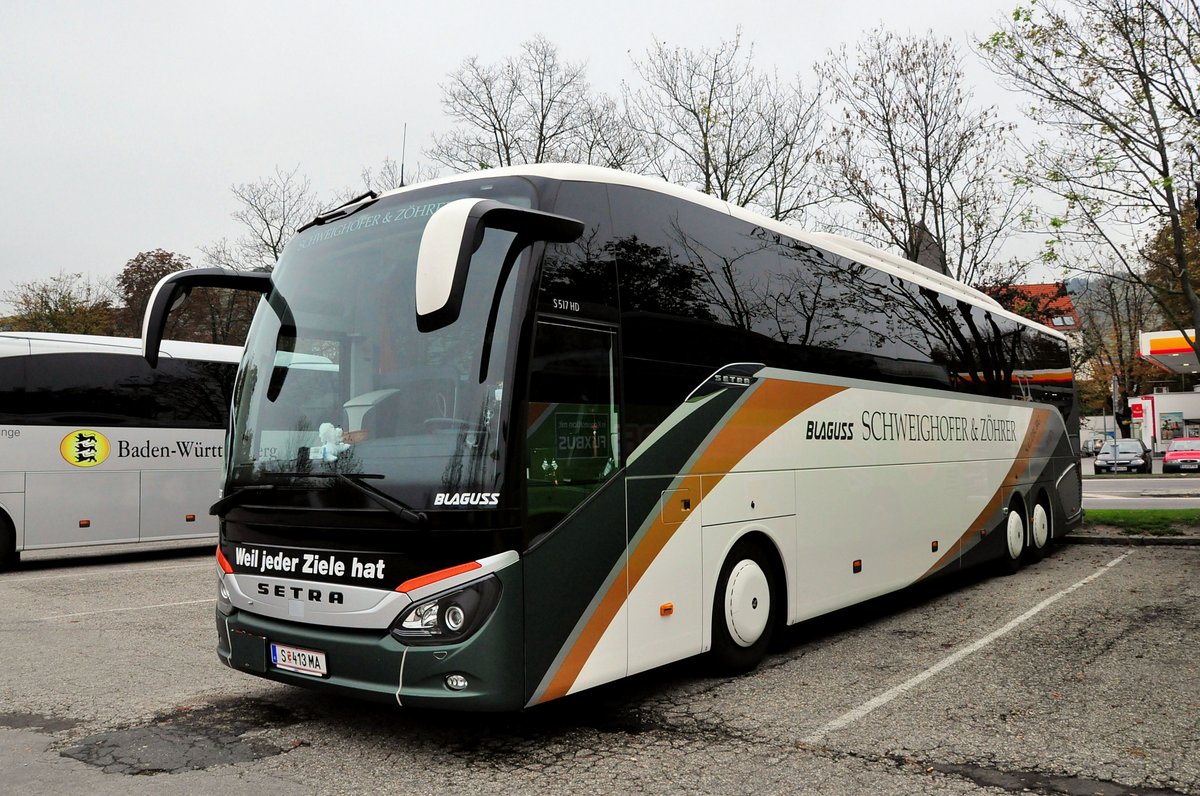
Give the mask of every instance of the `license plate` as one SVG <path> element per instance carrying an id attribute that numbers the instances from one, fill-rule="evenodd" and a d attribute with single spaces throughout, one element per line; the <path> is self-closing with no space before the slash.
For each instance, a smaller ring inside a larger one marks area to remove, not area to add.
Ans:
<path id="1" fill-rule="evenodd" d="M 1128 468 L 1123 466 L 1116 466 L 1113 468 L 1115 472 L 1125 472 L 1129 469 Z"/>
<path id="2" fill-rule="evenodd" d="M 286 670 L 304 674 L 323 677 L 328 675 L 325 652 L 270 643 L 271 662 L 275 667 Z"/>
<path id="3" fill-rule="evenodd" d="M 1181 469 L 1189 470 L 1193 470 L 1200 469 L 1200 464 L 1190 463 L 1186 463 L 1181 465 Z"/>

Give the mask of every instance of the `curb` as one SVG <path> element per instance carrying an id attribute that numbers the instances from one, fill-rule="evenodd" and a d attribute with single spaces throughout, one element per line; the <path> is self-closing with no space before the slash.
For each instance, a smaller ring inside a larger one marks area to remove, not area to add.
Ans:
<path id="1" fill-rule="evenodd" d="M 1192 536 L 1159 537 L 1151 536 L 1084 536 L 1069 534 L 1059 539 L 1060 542 L 1070 544 L 1125 546 L 1195 546 L 1200 545 L 1200 537 Z"/>

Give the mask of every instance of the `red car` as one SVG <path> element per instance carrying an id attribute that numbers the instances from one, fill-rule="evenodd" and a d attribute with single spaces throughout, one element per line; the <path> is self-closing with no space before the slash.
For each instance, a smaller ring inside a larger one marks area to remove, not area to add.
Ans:
<path id="1" fill-rule="evenodd" d="M 1193 471 L 1200 471 L 1200 438 L 1192 438 L 1185 437 L 1173 439 L 1170 443 L 1163 460 L 1163 473 L 1173 473 Z"/>

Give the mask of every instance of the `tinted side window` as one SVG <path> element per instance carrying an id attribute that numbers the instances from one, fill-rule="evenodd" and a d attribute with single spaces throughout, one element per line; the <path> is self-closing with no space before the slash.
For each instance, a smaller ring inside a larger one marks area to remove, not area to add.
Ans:
<path id="1" fill-rule="evenodd" d="M 927 329 L 932 306 L 938 307 L 938 293 L 922 293 L 915 285 L 867 266 L 785 237 L 779 245 L 784 254 L 780 259 L 762 328 L 792 348 L 790 367 L 821 373 L 948 389 L 951 382 L 947 368 L 932 355 L 933 343 Z"/>
<path id="2" fill-rule="evenodd" d="M 697 225 L 696 210 L 688 204 L 654 192 L 613 185 L 610 192 L 616 236 L 614 243 L 619 272 L 622 312 L 635 313 L 712 322 L 716 320 L 710 309 L 702 280 L 704 271 L 696 266 L 686 238 Z"/>
<path id="3" fill-rule="evenodd" d="M 561 184 L 554 208 L 555 213 L 583 221 L 586 225 L 585 231 L 577 240 L 567 244 L 549 244 L 543 259 L 538 297 L 538 311 L 545 313 L 613 322 L 618 318 L 615 254 L 607 186 L 602 184 L 569 182 Z"/>
<path id="4" fill-rule="evenodd" d="M 158 399 L 154 418 L 158 425 L 225 429 L 227 422 L 237 365 L 230 363 L 175 359 L 161 360 L 155 375 L 154 383 Z"/>
<path id="5" fill-rule="evenodd" d="M 41 425 L 80 424 L 123 426 L 225 428 L 236 365 L 231 364 L 170 359 L 162 359 L 157 370 L 150 368 L 140 356 L 124 354 L 75 354 L 50 354 L 21 358 L 27 360 L 24 388 L 7 394 L 0 416 L 3 422 Z"/>
<path id="6" fill-rule="evenodd" d="M 731 362 L 770 361 L 784 354 L 771 336 L 762 332 L 760 321 L 770 313 L 769 305 L 780 254 L 778 237 L 724 213 L 650 191 L 615 186 L 611 189 L 623 325 L 627 333 L 624 344 L 627 358 L 689 364 L 705 371 L 696 375 L 697 384 L 715 369 Z"/>
<path id="7" fill-rule="evenodd" d="M 1009 398 L 1070 403 L 1069 365 L 1062 347 L 1049 345 L 1036 331 L 970 303 L 728 215 L 650 191 L 613 186 L 610 193 L 616 234 L 627 374 L 627 419 L 638 426 L 638 402 L 658 402 L 661 408 L 682 399 L 655 383 L 671 381 L 690 388 L 714 369 L 735 362 L 758 362 L 795 370 Z M 662 363 L 671 363 L 681 378 L 665 379 Z M 640 361 L 655 363 L 640 374 Z"/>
<path id="8" fill-rule="evenodd" d="M 764 361 L 760 348 L 771 340 L 752 330 L 752 299 L 745 294 L 754 275 L 747 253 L 762 248 L 759 242 L 739 238 L 749 225 L 740 225 L 730 216 L 655 192 L 621 186 L 609 186 L 615 234 L 613 242 L 620 292 L 627 448 L 632 450 L 695 388 L 717 369 L 728 362 Z"/>
<path id="9" fill-rule="evenodd" d="M 27 366 L 30 356 L 8 356 L 0 358 L 0 421 L 9 423 L 22 422 L 12 418 L 19 417 L 18 407 L 24 407 L 25 403 L 24 399 Z"/>

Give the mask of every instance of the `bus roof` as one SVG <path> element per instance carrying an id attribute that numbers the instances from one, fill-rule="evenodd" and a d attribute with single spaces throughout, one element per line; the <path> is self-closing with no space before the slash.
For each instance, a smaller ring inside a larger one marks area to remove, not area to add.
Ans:
<path id="1" fill-rule="evenodd" d="M 142 342 L 140 338 L 113 337 L 108 336 L 37 332 L 0 332 L 0 356 L 13 356 L 25 354 L 106 351 L 110 353 L 121 353 L 142 354 Z M 171 358 L 237 363 L 241 360 L 242 348 L 238 346 L 212 344 L 173 340 L 163 340 L 162 345 L 162 355 Z"/>
<path id="2" fill-rule="evenodd" d="M 427 187 L 495 176 L 530 176 L 558 180 L 608 183 L 650 190 L 713 209 L 786 235 L 802 242 L 909 281 L 918 283 L 942 293 L 982 307 L 1064 341 L 1066 337 L 1061 333 L 1005 309 L 991 297 L 964 283 L 866 243 L 831 233 L 809 232 L 691 189 L 673 184 L 660 179 L 603 167 L 573 164 L 527 164 L 452 175 L 388 191 L 385 196 Z"/>

